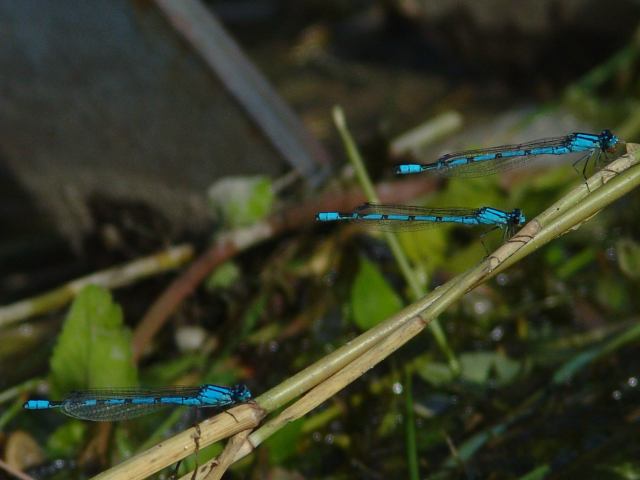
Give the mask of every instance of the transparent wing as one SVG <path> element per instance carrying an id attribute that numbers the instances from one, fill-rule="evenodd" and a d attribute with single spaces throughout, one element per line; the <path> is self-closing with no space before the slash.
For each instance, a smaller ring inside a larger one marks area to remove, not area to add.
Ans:
<path id="1" fill-rule="evenodd" d="M 141 388 L 137 387 L 123 388 L 115 388 L 93 389 L 71 392 L 64 400 L 76 401 L 86 399 L 99 400 L 122 399 L 127 399 L 141 397 L 152 397 L 175 396 L 190 397 L 198 395 L 201 389 L 201 386 L 170 386 L 172 387 L 150 388 Z"/>
<path id="2" fill-rule="evenodd" d="M 131 399 L 141 398 L 157 400 L 166 396 L 192 398 L 199 394 L 201 387 L 185 386 L 172 386 L 174 387 L 150 388 L 115 388 L 95 389 L 71 392 L 61 403 L 61 410 L 68 415 L 80 419 L 98 421 L 117 421 L 129 419 L 156 412 L 171 405 L 158 402 L 139 404 L 130 403 Z M 125 403 L 116 404 L 108 402 L 122 399 Z"/>
<path id="3" fill-rule="evenodd" d="M 72 417 L 85 420 L 98 421 L 119 421 L 126 420 L 153 413 L 170 406 L 165 404 L 130 404 L 111 405 L 104 403 L 98 403 L 94 405 L 88 405 L 81 402 L 65 401 L 60 409 L 66 414 Z"/>
<path id="4" fill-rule="evenodd" d="M 408 215 L 441 216 L 475 216 L 479 213 L 478 209 L 468 208 L 434 208 L 426 207 L 391 204 L 366 203 L 357 208 L 358 214 L 391 214 Z"/>
<path id="5" fill-rule="evenodd" d="M 428 170 L 432 173 L 447 177 L 462 177 L 469 178 L 482 176 L 505 171 L 520 167 L 540 156 L 544 156 L 544 154 L 539 154 L 535 155 L 529 155 L 511 156 L 479 161 L 457 166 L 446 167 L 438 169 Z M 447 154 L 439 158 L 438 161 L 450 162 L 456 159 L 473 157 L 478 155 L 502 153 L 540 148 L 555 147 L 565 146 L 569 144 L 573 135 L 551 138 L 519 144 L 507 145 L 483 149 L 477 149 Z"/>
<path id="6" fill-rule="evenodd" d="M 518 144 L 503 145 L 494 147 L 483 148 L 460 151 L 447 154 L 440 157 L 439 160 L 446 160 L 454 158 L 465 158 L 487 153 L 502 153 L 517 150 L 525 150 L 543 147 L 555 147 L 568 145 L 573 137 L 573 134 L 560 137 L 555 137 Z"/>
<path id="7" fill-rule="evenodd" d="M 474 217 L 478 215 L 478 209 L 460 208 L 430 208 L 426 207 L 368 203 L 363 205 L 356 210 L 359 215 L 379 214 L 384 215 L 428 216 L 438 217 L 454 217 L 458 218 L 469 217 Z M 376 230 L 397 232 L 423 230 L 431 228 L 454 224 L 454 222 L 432 221 L 420 219 L 391 220 L 393 219 L 371 220 L 357 218 L 354 221 L 364 224 Z"/>
<path id="8" fill-rule="evenodd" d="M 520 156 L 518 157 L 498 158 L 490 160 L 484 160 L 463 165 L 443 168 L 435 170 L 430 170 L 430 172 L 443 177 L 450 177 L 471 178 L 484 176 L 499 172 L 503 172 L 518 168 L 533 161 L 535 157 L 527 156 Z"/>

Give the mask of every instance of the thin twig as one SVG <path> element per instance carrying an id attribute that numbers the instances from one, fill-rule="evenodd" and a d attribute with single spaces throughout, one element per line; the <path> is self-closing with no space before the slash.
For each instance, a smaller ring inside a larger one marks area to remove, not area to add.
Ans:
<path id="1" fill-rule="evenodd" d="M 158 274 L 181 266 L 193 257 L 193 248 L 189 245 L 181 245 L 172 247 L 158 253 L 76 279 L 46 293 L 8 305 L 0 307 L 0 328 L 5 327 L 10 324 L 62 307 L 71 301 L 83 287 L 89 284 L 98 285 L 111 289 L 128 285 L 143 278 Z"/>
<path id="2" fill-rule="evenodd" d="M 13 477 L 22 480 L 34 480 L 34 478 L 18 470 L 7 463 L 0 459 L 0 469 L 3 470 Z"/>

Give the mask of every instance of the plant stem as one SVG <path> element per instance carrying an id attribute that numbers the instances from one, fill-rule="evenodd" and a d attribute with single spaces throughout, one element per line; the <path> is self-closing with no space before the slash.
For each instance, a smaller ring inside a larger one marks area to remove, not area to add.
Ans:
<path id="1" fill-rule="evenodd" d="M 353 139 L 347 128 L 343 110 L 337 105 L 333 110 L 334 121 L 342 140 L 348 157 L 355 170 L 359 181 L 369 202 L 378 203 L 379 201 L 361 156 Z M 413 300 L 419 299 L 426 293 L 418 278 L 413 271 L 396 235 L 391 232 L 383 232 L 386 240 L 404 278 L 411 289 Z M 460 370 L 460 365 L 454 353 L 448 344 L 447 338 L 436 318 L 430 325 L 431 332 L 440 348 L 448 359 L 449 366 L 454 374 L 458 374 Z"/>
<path id="2" fill-rule="evenodd" d="M 409 479 L 416 480 L 420 479 L 417 450 L 415 423 L 413 407 L 412 374 L 409 370 L 405 370 L 405 376 L 404 389 L 405 397 L 405 421 L 406 443 L 407 459 L 408 463 Z"/>

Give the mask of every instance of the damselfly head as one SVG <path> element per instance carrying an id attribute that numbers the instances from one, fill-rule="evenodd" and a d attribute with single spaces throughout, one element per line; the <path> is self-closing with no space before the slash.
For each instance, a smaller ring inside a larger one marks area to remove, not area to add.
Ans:
<path id="1" fill-rule="evenodd" d="M 238 402 L 243 402 L 248 401 L 253 397 L 247 386 L 243 384 L 239 384 L 232 387 L 234 397 L 235 397 Z"/>
<path id="2" fill-rule="evenodd" d="M 519 209 L 514 209 L 511 215 L 513 222 L 513 224 L 518 226 L 523 225 L 526 221 L 526 217 L 523 212 Z"/>
<path id="3" fill-rule="evenodd" d="M 601 150 L 611 153 L 615 152 L 615 148 L 618 142 L 620 141 L 618 137 L 613 134 L 610 130 L 606 129 L 601 132 L 600 137 L 600 146 Z"/>

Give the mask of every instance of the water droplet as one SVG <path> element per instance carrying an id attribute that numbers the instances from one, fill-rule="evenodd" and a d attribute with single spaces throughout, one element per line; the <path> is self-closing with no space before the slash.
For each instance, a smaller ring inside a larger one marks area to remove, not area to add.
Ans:
<path id="1" fill-rule="evenodd" d="M 279 349 L 279 343 L 276 341 L 270 341 L 268 345 L 268 348 L 271 353 L 274 353 L 278 351 Z"/>
<path id="2" fill-rule="evenodd" d="M 614 246 L 611 247 L 607 248 L 605 251 L 605 255 L 608 260 L 612 261 L 616 261 L 617 257 L 617 252 Z"/>
<path id="3" fill-rule="evenodd" d="M 334 435 L 332 434 L 327 434 L 324 439 L 326 444 L 330 445 L 334 443 Z"/>
<path id="4" fill-rule="evenodd" d="M 620 390 L 616 390 L 612 392 L 612 398 L 617 401 L 621 400 L 622 396 L 622 392 Z"/>
<path id="5" fill-rule="evenodd" d="M 397 382 L 395 382 L 392 387 L 392 390 L 394 394 L 398 395 L 402 394 L 403 390 L 403 386 L 401 383 Z"/>
<path id="6" fill-rule="evenodd" d="M 32 323 L 23 323 L 18 327 L 18 331 L 21 336 L 27 337 L 31 336 L 34 332 L 34 329 Z"/>
<path id="7" fill-rule="evenodd" d="M 196 326 L 183 326 L 176 330 L 175 337 L 176 345 L 181 352 L 190 351 L 195 351 L 200 349 L 207 337 L 207 333 L 202 327 Z"/>
<path id="8" fill-rule="evenodd" d="M 482 315 L 486 314 L 489 310 L 491 310 L 492 305 L 490 301 L 487 299 L 482 299 L 475 302 L 474 301 L 473 308 L 474 312 L 478 315 Z"/>
<path id="9" fill-rule="evenodd" d="M 497 274 L 496 281 L 499 286 L 504 286 L 508 284 L 510 280 L 509 275 L 508 275 L 504 273 Z"/>
<path id="10" fill-rule="evenodd" d="M 636 377 L 630 377 L 627 381 L 627 382 L 630 387 L 635 388 L 638 384 L 638 378 Z"/>
<path id="11" fill-rule="evenodd" d="M 503 338 L 504 334 L 504 330 L 501 326 L 497 326 L 490 332 L 490 336 L 493 341 L 499 341 Z"/>
<path id="12" fill-rule="evenodd" d="M 316 431 L 312 433 L 312 438 L 315 442 L 319 442 L 322 440 L 322 436 L 320 432 Z"/>

